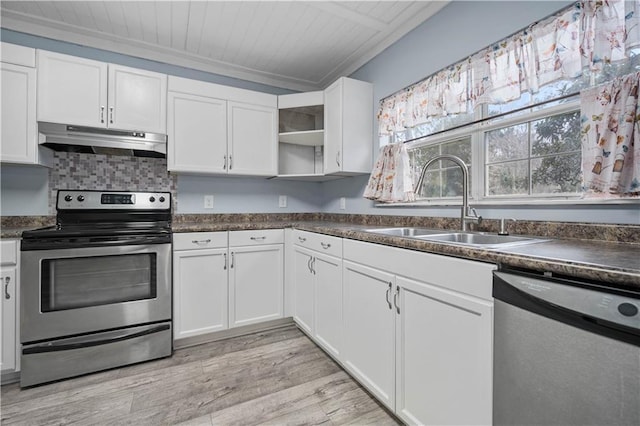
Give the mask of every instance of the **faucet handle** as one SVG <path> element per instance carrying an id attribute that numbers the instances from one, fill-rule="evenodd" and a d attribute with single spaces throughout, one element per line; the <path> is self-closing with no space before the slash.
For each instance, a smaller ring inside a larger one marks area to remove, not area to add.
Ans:
<path id="1" fill-rule="evenodd" d="M 506 236 L 510 234 L 509 233 L 507 229 L 507 221 L 517 222 L 516 221 L 516 219 L 510 218 L 509 219 L 501 218 L 500 221 L 500 229 L 498 233 L 498 235 Z"/>

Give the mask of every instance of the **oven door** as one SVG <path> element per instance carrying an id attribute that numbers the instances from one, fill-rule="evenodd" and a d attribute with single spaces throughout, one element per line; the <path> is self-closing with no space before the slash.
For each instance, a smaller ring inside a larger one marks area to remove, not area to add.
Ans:
<path id="1" fill-rule="evenodd" d="M 73 248 L 23 251 L 21 255 L 22 269 L 21 294 L 21 340 L 23 344 L 45 340 L 162 321 L 171 320 L 171 243 L 160 244 Z"/>

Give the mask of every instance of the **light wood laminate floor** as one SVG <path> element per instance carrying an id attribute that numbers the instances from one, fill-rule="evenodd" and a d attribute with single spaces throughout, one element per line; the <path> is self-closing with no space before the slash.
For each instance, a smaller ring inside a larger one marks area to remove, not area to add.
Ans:
<path id="1" fill-rule="evenodd" d="M 2 424 L 44 425 L 49 424 L 151 425 L 174 424 L 205 425 L 246 425 L 263 424 L 286 425 L 317 424 L 359 424 L 394 425 L 399 423 L 330 358 L 293 325 L 281 328 L 178 350 L 171 357 L 21 390 L 17 384 L 2 385 Z"/>

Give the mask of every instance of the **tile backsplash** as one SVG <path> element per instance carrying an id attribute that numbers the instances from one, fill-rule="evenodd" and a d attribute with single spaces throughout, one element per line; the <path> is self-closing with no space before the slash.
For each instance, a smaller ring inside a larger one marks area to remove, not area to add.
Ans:
<path id="1" fill-rule="evenodd" d="M 175 175 L 169 174 L 167 170 L 166 159 L 94 154 L 63 152 L 54 152 L 54 167 L 50 170 L 49 183 L 49 213 L 55 215 L 55 207 L 57 189 L 105 190 L 122 191 L 144 191 L 171 192 L 173 202 L 172 211 L 176 212 L 177 200 L 176 194 L 177 180 Z"/>

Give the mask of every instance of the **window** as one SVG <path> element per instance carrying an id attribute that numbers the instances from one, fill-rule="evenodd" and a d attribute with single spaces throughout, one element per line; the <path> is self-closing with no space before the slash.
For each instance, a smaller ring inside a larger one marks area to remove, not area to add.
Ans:
<path id="1" fill-rule="evenodd" d="M 640 71 L 640 2 L 616 0 L 601 2 L 584 0 L 567 7 L 556 14 L 486 48 L 381 101 L 378 117 L 381 143 L 404 141 L 409 152 L 411 172 L 416 182 L 424 164 L 436 155 L 448 153 L 461 157 L 470 170 L 470 195 L 475 201 L 565 199 L 579 199 L 590 193 L 582 191 L 582 169 L 586 158 L 582 139 L 588 130 L 586 121 L 591 115 L 581 116 L 579 95 L 582 90 Z M 416 196 L 416 201 L 442 202 L 462 196 L 462 180 L 460 168 L 449 161 L 437 161 L 426 171 L 424 184 Z M 608 185 L 606 197 L 615 197 L 614 186 Z M 635 197 L 633 187 L 631 193 L 625 186 L 621 196 Z M 609 154 L 600 144 L 601 156 Z M 599 189 L 589 185 L 588 190 Z"/>
<path id="2" fill-rule="evenodd" d="M 580 127 L 580 117 L 578 112 L 570 112 L 510 126 L 490 131 L 484 134 L 485 162 L 485 196 L 575 194 L 580 193 L 580 162 L 581 158 Z"/>

